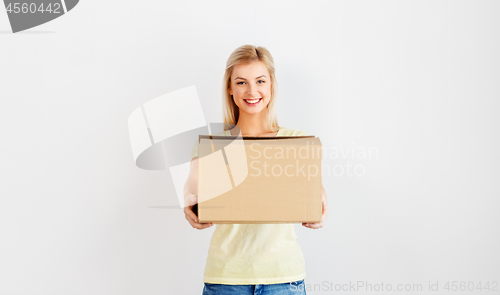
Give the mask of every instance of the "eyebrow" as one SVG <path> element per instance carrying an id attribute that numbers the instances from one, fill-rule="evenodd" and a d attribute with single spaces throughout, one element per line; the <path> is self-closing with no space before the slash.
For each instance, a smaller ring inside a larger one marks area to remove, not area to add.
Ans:
<path id="1" fill-rule="evenodd" d="M 239 79 L 246 80 L 245 78 L 237 77 L 233 80 L 235 80 Z M 261 76 L 254 78 L 257 79 L 258 79 L 262 77 L 267 77 L 265 75 L 261 75 Z"/>

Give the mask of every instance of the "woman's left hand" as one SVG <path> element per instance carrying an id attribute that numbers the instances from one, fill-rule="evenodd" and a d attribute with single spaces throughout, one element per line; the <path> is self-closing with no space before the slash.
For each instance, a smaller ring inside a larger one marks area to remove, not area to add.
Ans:
<path id="1" fill-rule="evenodd" d="M 322 217 L 320 222 L 314 223 L 302 223 L 302 225 L 308 228 L 317 229 L 323 227 L 324 224 L 327 217 L 328 211 L 327 197 L 326 192 L 322 186 Z"/>

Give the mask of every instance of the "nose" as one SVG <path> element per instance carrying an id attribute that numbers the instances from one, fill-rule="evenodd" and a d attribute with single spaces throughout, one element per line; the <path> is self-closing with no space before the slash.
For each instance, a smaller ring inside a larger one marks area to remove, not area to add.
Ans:
<path id="1" fill-rule="evenodd" d="M 259 92 L 257 90 L 257 86 L 250 83 L 247 89 L 247 93 L 248 97 L 253 98 L 259 98 Z"/>

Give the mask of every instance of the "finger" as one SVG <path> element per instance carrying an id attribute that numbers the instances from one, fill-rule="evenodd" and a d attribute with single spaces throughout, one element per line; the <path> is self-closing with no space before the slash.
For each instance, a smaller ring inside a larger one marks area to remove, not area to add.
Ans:
<path id="1" fill-rule="evenodd" d="M 203 229 L 209 227 L 213 225 L 213 223 L 201 223 L 197 222 L 199 221 L 197 217 L 192 211 L 193 210 L 186 209 L 187 207 L 185 209 L 185 216 L 186 218 L 193 228 L 199 229 Z"/>
<path id="2" fill-rule="evenodd" d="M 318 222 L 320 223 L 311 223 L 306 225 L 306 227 L 313 229 L 318 229 L 322 227 L 323 226 L 323 222 Z"/>
<path id="3" fill-rule="evenodd" d="M 199 229 L 203 229 L 213 226 L 213 223 L 199 223 L 195 224 L 198 226 L 195 228 Z"/>
<path id="4" fill-rule="evenodd" d="M 190 206 L 185 208 L 185 213 L 186 217 L 188 217 L 195 222 L 199 222 L 198 221 L 197 215 L 192 211 L 192 206 Z"/>
<path id="5" fill-rule="evenodd" d="M 314 223 L 303 223 L 303 227 L 304 226 L 308 228 L 311 228 L 311 225 Z"/>
<path id="6" fill-rule="evenodd" d="M 303 226 L 309 228 L 311 223 L 302 223 Z"/>
<path id="7" fill-rule="evenodd" d="M 317 229 L 323 227 L 324 223 L 324 222 L 323 218 L 320 222 L 314 223 L 305 223 L 305 225 L 304 226 L 308 228 Z"/>
<path id="8" fill-rule="evenodd" d="M 192 221 L 191 224 L 193 228 L 200 229 L 204 229 L 212 226 L 214 224 L 212 223 L 200 223 Z"/>

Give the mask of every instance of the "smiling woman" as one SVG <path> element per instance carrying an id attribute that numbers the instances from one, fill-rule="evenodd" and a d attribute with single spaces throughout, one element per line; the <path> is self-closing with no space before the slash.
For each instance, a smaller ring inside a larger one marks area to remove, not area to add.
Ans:
<path id="1" fill-rule="evenodd" d="M 203 294 L 279 294 L 305 294 L 305 289 L 296 287 L 304 284 L 305 274 L 305 263 L 302 251 L 294 231 L 294 224 L 217 224 L 210 243 L 203 279 L 205 284 Z M 245 45 L 236 49 L 228 58 L 223 85 L 223 108 L 225 131 L 214 135 L 232 136 L 240 134 L 234 126 L 238 126 L 242 136 L 268 137 L 289 136 L 305 136 L 309 133 L 298 129 L 294 130 L 279 126 L 276 117 L 276 82 L 273 58 L 266 48 Z M 197 202 L 198 168 L 198 150 L 196 144 L 193 149 L 190 171 L 185 188 L 186 206 L 184 210 L 186 218 L 193 228 L 200 229 L 211 227 L 212 223 L 200 223 L 192 208 Z M 306 227 L 314 229 L 321 228 L 325 221 L 328 209 L 324 188 L 322 192 L 323 214 L 320 223 L 301 224 Z M 285 168 L 285 172 L 293 173 L 291 169 Z"/>
<path id="2" fill-rule="evenodd" d="M 225 123 L 234 124 L 238 125 L 243 135 L 256 136 L 276 135 L 279 127 L 275 113 L 277 84 L 275 74 L 274 62 L 272 57 L 268 50 L 262 47 L 256 47 L 249 45 L 245 45 L 240 47 L 233 52 L 226 63 L 226 71 L 224 77 L 223 91 L 224 95 L 224 119 Z M 250 130 L 254 130 L 257 132 L 249 133 Z M 229 129 L 229 124 L 225 130 Z"/>

